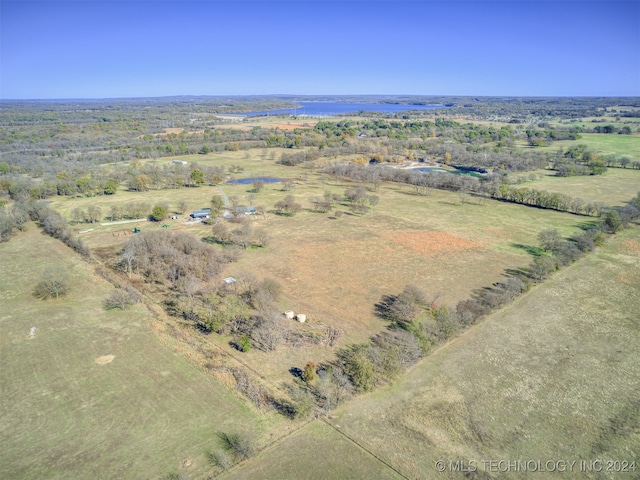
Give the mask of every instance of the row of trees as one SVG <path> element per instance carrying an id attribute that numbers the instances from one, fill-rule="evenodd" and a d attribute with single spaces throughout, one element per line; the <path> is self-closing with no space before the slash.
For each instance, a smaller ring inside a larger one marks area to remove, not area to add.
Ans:
<path id="1" fill-rule="evenodd" d="M 30 221 L 36 221 L 46 234 L 60 240 L 81 254 L 88 257 L 91 254 L 89 250 L 80 239 L 74 236 L 66 220 L 57 212 L 50 208 L 48 202 L 44 201 L 23 200 L 16 202 L 10 207 L 4 205 L 0 206 L 0 242 L 8 241 L 17 230 L 23 230 L 26 224 Z"/>
<path id="2" fill-rule="evenodd" d="M 410 184 L 414 186 L 416 194 L 427 196 L 432 188 L 443 189 L 460 192 L 464 194 L 474 193 L 481 197 L 488 197 L 496 199 L 535 207 L 581 214 L 600 216 L 609 208 L 602 202 L 586 202 L 582 199 L 556 192 L 547 192 L 525 187 L 518 187 L 502 183 L 504 177 L 496 174 L 488 174 L 479 178 L 466 175 L 457 175 L 441 172 L 421 172 L 413 170 L 405 170 L 382 166 L 366 166 L 350 163 L 336 163 L 326 167 L 325 172 L 333 177 L 338 181 L 349 178 L 357 182 L 367 183 L 373 185 L 383 180 Z"/>
<path id="3" fill-rule="evenodd" d="M 601 216 L 608 208 L 603 202 L 586 202 L 582 199 L 573 197 L 562 193 L 541 191 L 526 187 L 517 187 L 506 185 L 502 185 L 498 188 L 492 189 L 489 193 L 492 198 L 505 201 L 541 208 L 550 209 L 578 214 Z"/>

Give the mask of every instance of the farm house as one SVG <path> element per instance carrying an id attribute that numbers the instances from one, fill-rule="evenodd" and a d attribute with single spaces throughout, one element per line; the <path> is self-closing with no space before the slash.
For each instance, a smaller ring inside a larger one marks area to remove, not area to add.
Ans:
<path id="1" fill-rule="evenodd" d="M 240 206 L 236 207 L 235 212 L 237 216 L 246 215 L 254 215 L 256 214 L 256 210 L 254 206 Z"/>
<path id="2" fill-rule="evenodd" d="M 196 210 L 192 212 L 191 217 L 195 219 L 200 218 L 208 218 L 211 212 L 211 209 L 207 208 L 204 209 Z"/>

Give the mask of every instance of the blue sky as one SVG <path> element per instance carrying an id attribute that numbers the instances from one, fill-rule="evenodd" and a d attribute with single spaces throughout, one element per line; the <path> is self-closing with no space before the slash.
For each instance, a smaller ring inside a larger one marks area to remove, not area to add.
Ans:
<path id="1" fill-rule="evenodd" d="M 640 96 L 640 1 L 417 1 L 205 1 L 28 1 L 0 1 L 0 97 L 4 99 L 33 98 L 99 98 L 186 95 L 303 94 L 359 94 L 589 96 Z"/>

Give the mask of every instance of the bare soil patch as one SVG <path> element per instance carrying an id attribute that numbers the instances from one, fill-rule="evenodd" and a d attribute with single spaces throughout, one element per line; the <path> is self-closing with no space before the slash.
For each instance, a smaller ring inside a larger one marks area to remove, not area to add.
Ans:
<path id="1" fill-rule="evenodd" d="M 392 242 L 397 243 L 418 253 L 427 256 L 446 255 L 483 247 L 481 243 L 460 237 L 449 233 L 433 231 L 427 232 L 424 231 L 420 232 L 393 232 L 384 235 Z"/>
<path id="2" fill-rule="evenodd" d="M 636 241 L 632 239 L 625 239 L 620 242 L 620 252 L 627 255 L 640 256 L 640 242 Z"/>
<path id="3" fill-rule="evenodd" d="M 105 355 L 99 357 L 95 359 L 95 363 L 99 365 L 105 365 L 111 363 L 115 357 L 115 355 Z"/>
<path id="4" fill-rule="evenodd" d="M 277 124 L 272 127 L 277 128 L 283 130 L 289 130 L 289 131 L 297 129 L 306 129 L 313 128 L 308 125 L 302 126 L 304 125 L 298 124 Z"/>

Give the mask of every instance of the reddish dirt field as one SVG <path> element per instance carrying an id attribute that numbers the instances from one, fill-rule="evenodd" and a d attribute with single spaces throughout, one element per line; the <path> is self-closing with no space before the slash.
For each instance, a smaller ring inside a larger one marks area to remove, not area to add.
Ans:
<path id="1" fill-rule="evenodd" d="M 622 253 L 635 256 L 640 256 L 640 242 L 630 239 L 625 239 L 620 242 L 620 249 Z"/>
<path id="2" fill-rule="evenodd" d="M 426 256 L 430 256 L 447 255 L 473 249 L 481 248 L 483 245 L 478 242 L 466 239 L 444 232 L 431 231 L 433 232 L 394 232 L 383 235 L 393 242 L 408 248 L 419 254 Z"/>
<path id="3" fill-rule="evenodd" d="M 163 133 L 161 133 L 151 134 L 154 136 L 167 136 L 171 134 L 179 134 L 184 132 L 185 130 L 184 128 L 174 127 L 168 127 L 170 128 L 165 128 Z M 205 131 L 201 130 L 197 130 L 199 131 L 193 131 L 185 132 L 190 135 L 197 134 L 201 134 Z"/>
<path id="4" fill-rule="evenodd" d="M 305 126 L 297 124 L 292 124 L 294 125 L 288 124 L 277 124 L 272 127 L 277 128 L 283 130 L 307 129 L 312 128 L 312 126 L 306 125 Z"/>

